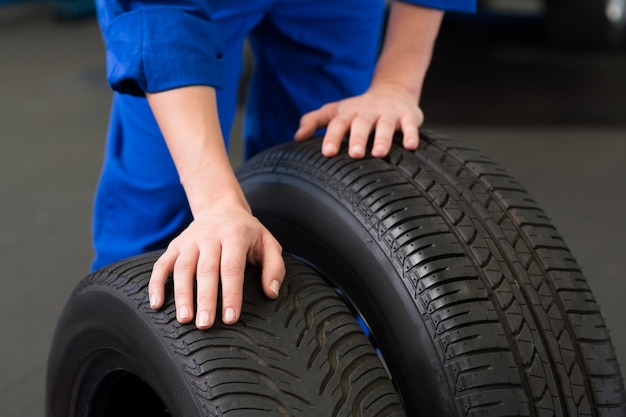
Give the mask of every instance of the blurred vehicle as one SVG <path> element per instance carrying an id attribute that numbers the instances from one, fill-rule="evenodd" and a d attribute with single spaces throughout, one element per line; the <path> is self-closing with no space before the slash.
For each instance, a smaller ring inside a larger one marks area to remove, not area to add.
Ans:
<path id="1" fill-rule="evenodd" d="M 48 8 L 54 18 L 61 20 L 70 20 L 90 16 L 95 13 L 95 4 L 94 0 L 0 0 L 0 6 L 19 5 L 31 4 Z"/>
<path id="2" fill-rule="evenodd" d="M 548 39 L 554 46 L 561 47 L 583 49 L 622 49 L 626 44 L 626 0 L 478 0 L 478 15 L 536 17 L 541 19 Z"/>

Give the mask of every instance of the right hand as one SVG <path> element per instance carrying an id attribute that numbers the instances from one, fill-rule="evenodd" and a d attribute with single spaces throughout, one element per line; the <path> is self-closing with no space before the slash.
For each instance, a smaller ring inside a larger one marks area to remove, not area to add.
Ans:
<path id="1" fill-rule="evenodd" d="M 175 299 L 177 318 L 180 323 L 190 323 L 194 317 L 194 279 L 197 281 L 195 323 L 199 329 L 211 328 L 216 319 L 219 279 L 222 285 L 222 319 L 225 324 L 235 324 L 241 315 L 245 267 L 247 263 L 260 266 L 262 270 L 262 287 L 267 298 L 276 299 L 285 274 L 285 269 L 281 246 L 266 228 L 250 212 L 246 207 L 227 205 L 222 207 L 218 206 L 196 216 L 192 223 L 177 237 L 170 244 L 154 265 L 149 284 L 150 303 L 153 310 L 162 307 L 164 300 L 164 286 L 169 276 L 173 273 Z"/>

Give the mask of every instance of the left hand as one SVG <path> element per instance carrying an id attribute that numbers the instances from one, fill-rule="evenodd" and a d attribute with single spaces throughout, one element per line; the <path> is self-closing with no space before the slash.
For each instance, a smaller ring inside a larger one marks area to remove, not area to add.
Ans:
<path id="1" fill-rule="evenodd" d="M 424 116 L 416 98 L 405 89 L 398 85 L 390 83 L 379 83 L 370 87 L 364 94 L 327 104 L 302 116 L 299 128 L 293 137 L 299 142 L 310 137 L 319 129 L 326 126 L 327 128 L 322 145 L 322 154 L 327 157 L 335 156 L 339 152 L 341 141 L 349 133 L 349 144 L 348 155 L 353 158 L 361 158 L 365 156 L 368 139 L 372 131 L 375 131 L 371 154 L 374 157 L 384 158 L 390 150 L 394 133 L 399 130 L 403 133 L 403 146 L 409 150 L 416 150 L 419 142 L 418 129 L 424 121 Z"/>

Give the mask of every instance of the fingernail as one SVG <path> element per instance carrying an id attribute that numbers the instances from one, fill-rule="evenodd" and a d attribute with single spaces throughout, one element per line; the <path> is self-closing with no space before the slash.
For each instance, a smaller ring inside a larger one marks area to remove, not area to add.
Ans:
<path id="1" fill-rule="evenodd" d="M 199 314 L 198 319 L 198 326 L 208 326 L 209 324 L 209 316 L 208 312 L 204 311 L 203 311 Z"/>
<path id="2" fill-rule="evenodd" d="M 270 290 L 277 296 L 279 295 L 280 285 L 279 281 L 277 280 L 273 280 L 270 284 Z"/>
<path id="3" fill-rule="evenodd" d="M 151 294 L 150 297 L 150 305 L 152 308 L 156 308 L 157 304 L 157 295 L 155 294 Z"/>
<path id="4" fill-rule="evenodd" d="M 230 323 L 234 321 L 235 319 L 235 310 L 232 308 L 227 308 L 224 314 L 224 321 L 228 323 Z"/>
<path id="5" fill-rule="evenodd" d="M 335 149 L 334 145 L 331 144 L 327 144 L 323 146 L 322 151 L 325 154 L 333 154 L 335 151 Z"/>
<path id="6" fill-rule="evenodd" d="M 363 150 L 362 146 L 358 145 L 356 145 L 352 147 L 352 153 L 356 155 L 362 155 L 363 151 Z"/>
<path id="7" fill-rule="evenodd" d="M 183 320 L 189 318 L 190 315 L 189 310 L 186 306 L 182 306 L 179 310 L 179 318 Z"/>

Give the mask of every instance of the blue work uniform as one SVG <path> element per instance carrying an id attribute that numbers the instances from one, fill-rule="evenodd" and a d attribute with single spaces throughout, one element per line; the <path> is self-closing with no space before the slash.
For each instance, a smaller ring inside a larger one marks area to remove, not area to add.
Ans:
<path id="1" fill-rule="evenodd" d="M 248 38 L 254 54 L 255 66 L 247 93 L 244 129 L 244 150 L 246 158 L 274 145 L 292 140 L 302 115 L 327 103 L 363 93 L 368 88 L 377 58 L 385 7 L 384 0 L 163 0 L 157 1 L 97 0 L 97 14 L 106 50 L 107 78 L 114 92 L 103 165 L 95 199 L 93 231 L 96 256 L 92 264 L 92 270 L 135 254 L 163 248 L 191 222 L 192 216 L 174 164 L 143 93 L 191 85 L 207 85 L 217 88 L 218 111 L 223 135 L 227 139 L 237 109 L 244 40 Z M 440 9 L 468 12 L 474 11 L 476 0 L 407 0 L 407 2 Z"/>

